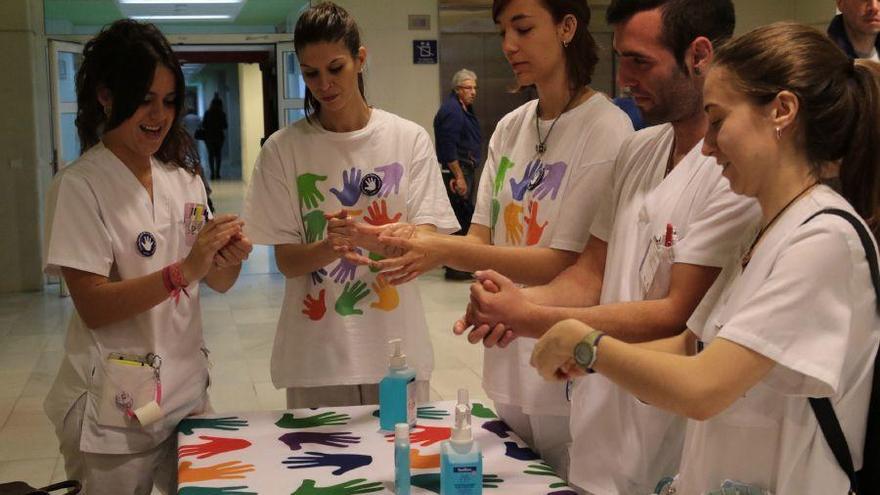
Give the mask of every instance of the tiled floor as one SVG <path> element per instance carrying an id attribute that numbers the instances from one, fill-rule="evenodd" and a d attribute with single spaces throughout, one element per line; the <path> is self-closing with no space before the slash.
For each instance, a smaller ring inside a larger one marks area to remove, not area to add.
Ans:
<path id="1" fill-rule="evenodd" d="M 65 478 L 53 429 L 42 411 L 42 403 L 61 360 L 64 334 L 73 307 L 70 299 L 59 297 L 57 284 L 43 293 L 0 295 L 0 481 L 25 480 L 36 486 Z M 285 404 L 284 392 L 275 389 L 269 378 L 269 361 L 272 343 L 283 294 L 283 277 L 277 273 L 268 248 L 257 247 L 234 288 L 222 296 L 206 288 L 202 292 L 205 338 L 212 351 L 212 402 L 218 412 L 241 410 L 243 404 L 254 404 L 261 409 L 282 409 Z M 467 387 L 473 399 L 486 399 L 481 387 L 482 349 L 450 333 L 452 322 L 464 312 L 468 294 L 468 284 L 464 282 L 446 282 L 439 270 L 425 275 L 418 282 L 426 312 L 435 354 L 435 369 L 432 379 L 431 400 L 454 399 L 458 388 Z M 240 212 L 242 184 L 227 182 L 214 185 L 214 204 L 220 212 Z"/>

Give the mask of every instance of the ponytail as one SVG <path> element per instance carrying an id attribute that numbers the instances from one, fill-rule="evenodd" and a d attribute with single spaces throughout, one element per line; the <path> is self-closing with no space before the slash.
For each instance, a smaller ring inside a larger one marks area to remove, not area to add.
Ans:
<path id="1" fill-rule="evenodd" d="M 841 193 L 865 220 L 875 235 L 880 234 L 880 64 L 864 60 L 855 60 L 853 64 L 850 91 L 854 92 L 853 107 L 856 117 L 849 142 L 840 167 Z"/>

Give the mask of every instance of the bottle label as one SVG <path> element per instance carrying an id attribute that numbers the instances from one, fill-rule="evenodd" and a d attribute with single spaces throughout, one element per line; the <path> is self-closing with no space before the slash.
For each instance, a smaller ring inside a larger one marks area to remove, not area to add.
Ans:
<path id="1" fill-rule="evenodd" d="M 416 388 L 416 382 L 414 377 L 407 383 L 406 388 L 407 422 L 410 426 L 415 426 L 417 418 Z"/>
<path id="2" fill-rule="evenodd" d="M 458 495 L 479 495 L 482 491 L 482 478 L 478 466 L 474 465 L 462 465 L 460 466 L 452 466 L 451 480 L 452 488 L 451 493 Z"/>

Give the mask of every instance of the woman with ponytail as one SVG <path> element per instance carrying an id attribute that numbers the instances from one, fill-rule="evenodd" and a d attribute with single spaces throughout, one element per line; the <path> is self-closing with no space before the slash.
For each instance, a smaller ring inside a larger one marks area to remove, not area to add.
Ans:
<path id="1" fill-rule="evenodd" d="M 856 471 L 861 466 L 874 363 L 880 337 L 880 318 L 869 264 L 875 262 L 878 215 L 880 152 L 880 66 L 868 61 L 851 61 L 827 38 L 814 29 L 791 23 L 779 23 L 755 29 L 719 49 L 706 81 L 704 102 L 710 124 L 702 152 L 715 157 L 735 192 L 758 199 L 764 218 L 760 231 L 745 233 L 742 247 L 727 270 L 727 282 L 704 327 L 690 328 L 677 337 L 639 345 L 621 342 L 571 319 L 558 323 L 538 342 L 531 361 L 547 379 L 560 379 L 593 371 L 604 375 L 650 404 L 690 417 L 680 471 L 671 487 L 681 494 L 730 493 L 816 494 L 844 494 L 853 486 L 833 454 L 807 398 L 829 403 L 838 419 Z M 839 165 L 840 194 L 821 183 Z"/>

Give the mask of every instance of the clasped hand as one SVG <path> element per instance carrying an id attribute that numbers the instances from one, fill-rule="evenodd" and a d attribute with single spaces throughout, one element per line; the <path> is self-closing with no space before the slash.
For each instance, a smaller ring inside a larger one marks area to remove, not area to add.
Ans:
<path id="1" fill-rule="evenodd" d="M 224 214 L 207 221 L 199 233 L 189 253 L 182 263 L 181 268 L 186 279 L 192 284 L 204 278 L 214 266 L 223 267 L 237 265 L 247 258 L 252 249 L 252 245 L 249 239 L 242 232 L 244 222 L 235 215 L 231 214 Z"/>
<path id="2" fill-rule="evenodd" d="M 485 347 L 490 348 L 496 346 L 504 348 L 521 335 L 514 328 L 516 324 L 528 311 L 529 303 L 518 286 L 511 280 L 493 270 L 475 272 L 475 281 L 470 288 L 470 300 L 465 315 L 454 323 L 453 331 L 457 336 L 468 332 L 467 338 L 470 343 L 475 344 L 482 342 Z"/>

